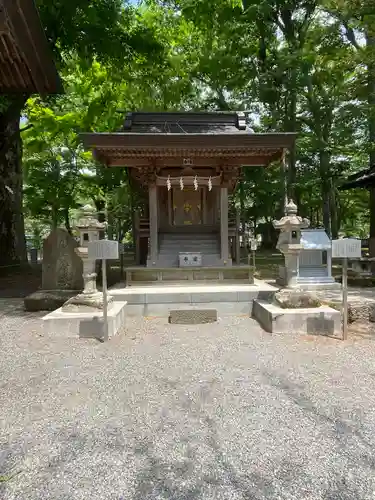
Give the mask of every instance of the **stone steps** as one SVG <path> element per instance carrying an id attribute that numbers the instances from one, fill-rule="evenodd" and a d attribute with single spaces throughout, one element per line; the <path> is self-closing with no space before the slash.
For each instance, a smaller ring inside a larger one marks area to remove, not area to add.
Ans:
<path id="1" fill-rule="evenodd" d="M 211 233 L 207 234 L 203 233 L 166 233 L 160 234 L 160 238 L 158 262 L 158 266 L 163 267 L 179 267 L 179 252 L 196 252 L 202 254 L 203 266 L 216 266 L 220 265 L 220 247 L 217 233 Z"/>
<path id="2" fill-rule="evenodd" d="M 269 284 L 262 282 L 255 284 L 193 284 L 181 283 L 175 284 L 164 283 L 163 285 L 134 286 L 126 287 L 119 284 L 108 292 L 115 301 L 127 301 L 127 315 L 132 316 L 164 316 L 172 310 L 180 309 L 184 310 L 217 309 L 219 315 L 246 314 L 251 316 L 254 299 L 270 300 L 277 289 Z"/>

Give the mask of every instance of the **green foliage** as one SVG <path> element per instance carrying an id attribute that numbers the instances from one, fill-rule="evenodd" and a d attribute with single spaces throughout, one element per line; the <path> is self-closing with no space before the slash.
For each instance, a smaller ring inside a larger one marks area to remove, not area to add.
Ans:
<path id="1" fill-rule="evenodd" d="M 362 37 L 374 36 L 374 19 L 362 0 L 294 0 L 290 2 L 255 0 L 147 0 L 138 9 L 119 0 L 65 1 L 50 2 L 38 0 L 41 17 L 51 44 L 60 57 L 60 67 L 66 91 L 65 95 L 47 99 L 33 98 L 28 101 L 26 115 L 31 128 L 24 133 L 25 207 L 32 220 L 57 223 L 67 222 L 79 205 L 87 201 L 93 202 L 108 220 L 114 234 L 120 237 L 131 229 L 133 209 L 142 203 L 134 188 L 130 188 L 126 169 L 108 170 L 98 165 L 81 149 L 79 132 L 119 130 L 126 110 L 246 110 L 249 125 L 257 131 L 294 131 L 298 133 L 297 147 L 289 157 L 289 184 L 299 206 L 301 214 L 310 218 L 313 226 L 323 225 L 335 236 L 342 233 L 364 237 L 368 235 L 370 215 L 368 208 L 369 196 L 366 190 L 338 191 L 339 184 L 348 174 L 365 167 L 374 148 L 369 132 L 369 125 L 374 117 L 368 76 L 375 58 L 374 52 L 364 45 Z M 284 179 L 279 164 L 268 169 L 245 167 L 242 188 L 235 193 L 234 200 L 244 220 L 266 225 L 283 211 Z"/>

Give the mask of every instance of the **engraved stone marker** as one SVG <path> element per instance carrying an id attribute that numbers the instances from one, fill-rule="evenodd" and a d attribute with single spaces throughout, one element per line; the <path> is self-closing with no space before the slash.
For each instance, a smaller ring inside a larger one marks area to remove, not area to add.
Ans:
<path id="1" fill-rule="evenodd" d="M 75 248 L 79 247 L 75 239 L 64 229 L 56 229 L 44 240 L 43 245 L 42 285 L 43 290 L 81 290 L 83 287 L 83 268 L 82 261 L 79 256 L 75 253 Z"/>

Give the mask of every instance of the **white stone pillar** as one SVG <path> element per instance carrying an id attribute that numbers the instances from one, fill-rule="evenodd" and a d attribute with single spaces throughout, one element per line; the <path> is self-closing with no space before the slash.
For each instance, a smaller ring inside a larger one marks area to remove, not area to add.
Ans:
<path id="1" fill-rule="evenodd" d="M 221 246 L 221 259 L 223 263 L 227 264 L 229 259 L 228 250 L 229 245 L 228 234 L 228 187 L 220 187 L 220 224 Z"/>
<path id="2" fill-rule="evenodd" d="M 149 265 L 155 265 L 158 257 L 158 208 L 157 189 L 157 185 L 149 185 L 149 213 L 150 235 L 150 252 L 149 259 L 150 257 Z"/>

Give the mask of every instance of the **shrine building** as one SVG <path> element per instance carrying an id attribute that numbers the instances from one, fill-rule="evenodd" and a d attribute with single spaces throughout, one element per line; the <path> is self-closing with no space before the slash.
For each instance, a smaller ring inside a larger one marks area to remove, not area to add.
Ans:
<path id="1" fill-rule="evenodd" d="M 109 168 L 128 167 L 131 181 L 137 184 L 147 194 L 145 211 L 135 219 L 136 249 L 136 263 L 152 269 L 170 269 L 186 267 L 204 269 L 218 269 L 240 265 L 239 244 L 239 216 L 230 217 L 228 199 L 235 189 L 243 167 L 268 166 L 273 162 L 280 162 L 288 149 L 293 147 L 296 137 L 295 133 L 255 133 L 247 127 L 244 116 L 234 113 L 212 112 L 156 112 L 138 112 L 127 114 L 121 131 L 114 133 L 87 133 L 82 135 L 85 147 L 93 151 L 94 157 Z M 142 260 L 142 248 L 146 248 L 147 256 Z M 280 171 L 280 183 L 284 181 Z"/>

